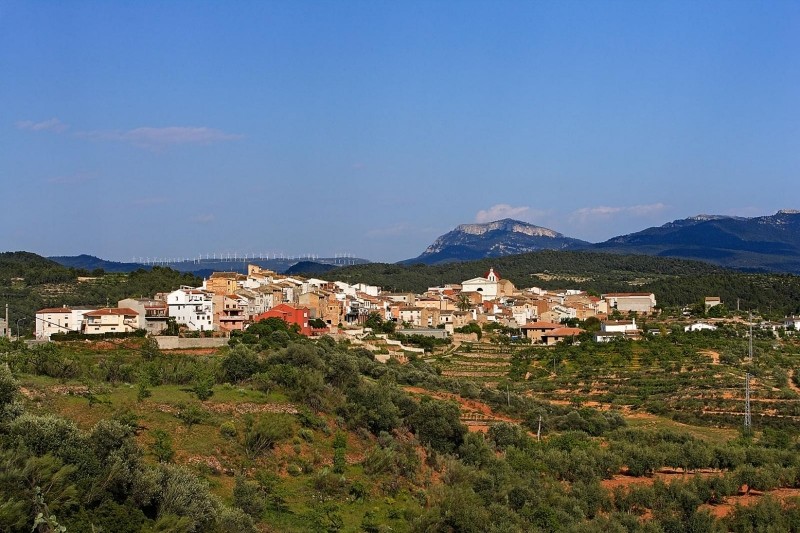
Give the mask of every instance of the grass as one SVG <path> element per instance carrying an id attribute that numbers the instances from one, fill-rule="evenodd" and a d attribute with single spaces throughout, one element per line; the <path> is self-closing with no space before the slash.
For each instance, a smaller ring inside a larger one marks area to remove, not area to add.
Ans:
<path id="1" fill-rule="evenodd" d="M 736 429 L 689 425 L 678 422 L 668 418 L 648 414 L 646 415 L 632 415 L 624 416 L 630 428 L 654 430 L 659 430 L 663 429 L 688 433 L 694 437 L 716 444 L 722 444 L 738 437 L 739 433 Z"/>

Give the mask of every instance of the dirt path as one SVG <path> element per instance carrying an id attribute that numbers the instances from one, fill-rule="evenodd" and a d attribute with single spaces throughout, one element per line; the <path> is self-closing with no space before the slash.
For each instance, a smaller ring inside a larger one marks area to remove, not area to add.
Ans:
<path id="1" fill-rule="evenodd" d="M 720 363 L 720 356 L 719 352 L 712 350 L 701 350 L 699 353 L 703 355 L 709 356 L 712 360 L 712 364 L 719 365 Z"/>
<path id="2" fill-rule="evenodd" d="M 795 369 L 791 369 L 788 373 L 788 385 L 790 389 L 799 395 L 800 395 L 800 387 L 797 386 L 794 381 L 795 371 Z"/>
<path id="3" fill-rule="evenodd" d="M 721 518 L 726 516 L 732 512 L 737 505 L 742 506 L 753 505 L 762 499 L 764 495 L 769 495 L 777 499 L 782 502 L 790 498 L 794 498 L 800 496 L 800 489 L 792 488 L 782 488 L 764 493 L 757 491 L 752 491 L 748 494 L 744 495 L 730 496 L 726 498 L 724 503 L 716 505 L 705 504 L 701 505 L 699 509 L 707 509 L 716 517 Z"/>
<path id="4" fill-rule="evenodd" d="M 681 470 L 675 470 L 668 468 L 663 468 L 655 472 L 654 476 L 646 476 L 636 477 L 624 474 L 619 474 L 610 479 L 605 479 L 601 481 L 601 486 L 609 490 L 619 486 L 628 486 L 646 484 L 653 484 L 656 479 L 667 482 L 678 478 L 687 479 L 694 477 L 708 477 L 722 474 L 722 472 L 705 469 L 689 472 L 684 472 Z"/>

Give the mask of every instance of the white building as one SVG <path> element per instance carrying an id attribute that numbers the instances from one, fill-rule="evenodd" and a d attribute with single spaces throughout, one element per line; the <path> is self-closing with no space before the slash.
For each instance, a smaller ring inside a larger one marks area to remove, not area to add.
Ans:
<path id="1" fill-rule="evenodd" d="M 127 308 L 104 308 L 85 313 L 84 318 L 84 333 L 88 335 L 94 334 L 115 333 L 130 333 L 140 328 L 139 316 L 139 312 L 133 309 Z"/>
<path id="2" fill-rule="evenodd" d="M 361 283 L 353 285 L 359 293 L 361 292 L 373 297 L 377 297 L 381 292 L 381 288 L 377 286 Z"/>
<path id="3" fill-rule="evenodd" d="M 414 326 L 422 326 L 422 308 L 418 307 L 401 307 L 399 310 L 399 321 L 403 323 L 408 323 Z"/>
<path id="4" fill-rule="evenodd" d="M 146 298 L 127 298 L 122 300 L 118 301 L 118 308 L 127 308 L 132 309 L 138 313 L 139 317 L 139 327 L 151 335 L 158 335 L 167 328 L 169 315 L 167 303 L 163 300 Z"/>
<path id="5" fill-rule="evenodd" d="M 615 309 L 620 312 L 634 312 L 646 314 L 652 313 L 656 305 L 655 295 L 652 293 L 610 293 L 600 296 L 608 303 L 609 311 Z"/>
<path id="6" fill-rule="evenodd" d="M 616 339 L 629 339 L 633 340 L 638 339 L 640 334 L 634 318 L 634 320 L 606 321 L 601 322 L 601 330 L 593 335 L 596 342 L 610 342 Z"/>
<path id="7" fill-rule="evenodd" d="M 711 324 L 700 322 L 683 327 L 685 332 L 706 331 L 713 331 L 717 329 L 717 327 Z"/>
<path id="8" fill-rule="evenodd" d="M 52 335 L 56 333 L 66 333 L 72 331 L 78 332 L 82 331 L 84 322 L 84 315 L 93 310 L 89 309 L 73 309 L 65 306 L 60 308 L 48 308 L 37 311 L 35 317 L 35 335 L 38 340 L 49 340 Z"/>
<path id="9" fill-rule="evenodd" d="M 791 316 L 784 319 L 784 324 L 785 328 L 789 329 L 793 329 L 796 331 L 800 331 L 800 317 Z"/>
<path id="10" fill-rule="evenodd" d="M 462 282 L 462 292 L 477 292 L 481 294 L 483 301 L 496 299 L 498 295 L 498 283 L 499 279 L 491 267 L 485 277 L 478 277 Z"/>
<path id="11" fill-rule="evenodd" d="M 249 319 L 265 312 L 272 308 L 273 294 L 255 290 L 241 289 L 236 294 L 245 301 L 245 314 L 247 319 Z"/>
<path id="12" fill-rule="evenodd" d="M 213 330 L 213 320 L 214 314 L 213 297 L 213 293 L 189 287 L 184 287 L 168 294 L 167 302 L 169 307 L 169 316 L 174 318 L 178 324 L 183 324 L 191 330 L 196 331 L 209 331 Z"/>
<path id="13" fill-rule="evenodd" d="M 619 332 L 624 333 L 631 331 L 635 331 L 638 329 L 635 320 L 607 321 L 601 322 L 601 331 L 605 333 Z"/>

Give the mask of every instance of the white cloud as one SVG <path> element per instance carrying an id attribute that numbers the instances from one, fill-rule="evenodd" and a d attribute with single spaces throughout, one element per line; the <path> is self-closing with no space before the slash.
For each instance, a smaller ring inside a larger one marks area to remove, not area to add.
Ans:
<path id="1" fill-rule="evenodd" d="M 487 209 L 478 211 L 475 217 L 476 223 L 485 223 L 495 221 L 506 218 L 521 219 L 529 221 L 533 218 L 547 214 L 547 211 L 534 210 L 527 206 L 521 206 L 515 207 L 508 204 L 496 204 Z"/>
<path id="2" fill-rule="evenodd" d="M 202 214 L 204 215 L 199 215 L 192 218 L 191 221 L 195 223 L 204 224 L 212 223 L 215 219 L 215 215 L 211 214 Z"/>
<path id="3" fill-rule="evenodd" d="M 62 133 L 70 126 L 60 121 L 57 117 L 40 122 L 36 122 L 28 120 L 15 122 L 15 125 L 18 129 L 37 132 L 42 131 L 49 131 L 57 133 Z"/>
<path id="4" fill-rule="evenodd" d="M 95 140 L 102 140 L 128 142 L 137 146 L 152 148 L 161 148 L 172 145 L 189 144 L 198 144 L 205 145 L 218 142 L 242 139 L 243 135 L 227 133 L 216 129 L 205 127 L 183 127 L 174 126 L 161 128 L 151 127 L 141 127 L 125 131 L 119 130 L 102 130 L 83 132 L 78 132 L 78 136 Z"/>
<path id="5" fill-rule="evenodd" d="M 668 207 L 662 203 L 629 206 L 616 207 L 608 206 L 601 206 L 582 208 L 575 211 L 570 215 L 570 221 L 584 223 L 594 220 L 601 219 L 609 219 L 618 215 L 625 215 L 639 217 L 643 217 L 653 215 L 659 213 Z"/>

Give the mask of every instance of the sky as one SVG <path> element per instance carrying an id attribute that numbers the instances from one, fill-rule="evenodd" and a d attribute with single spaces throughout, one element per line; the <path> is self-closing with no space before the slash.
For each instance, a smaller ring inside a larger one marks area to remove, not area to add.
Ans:
<path id="1" fill-rule="evenodd" d="M 757 216 L 800 205 L 800 1 L 782 1 L 410 1 L 88 2 L 0 1 L 0 250 L 26 250 L 48 256 L 87 254 L 126 262 L 138 257 L 192 257 L 213 253 L 349 254 L 377 261 L 397 261 L 419 255 L 435 238 L 461 224 L 515 217 L 592 243 L 700 213 Z"/>

